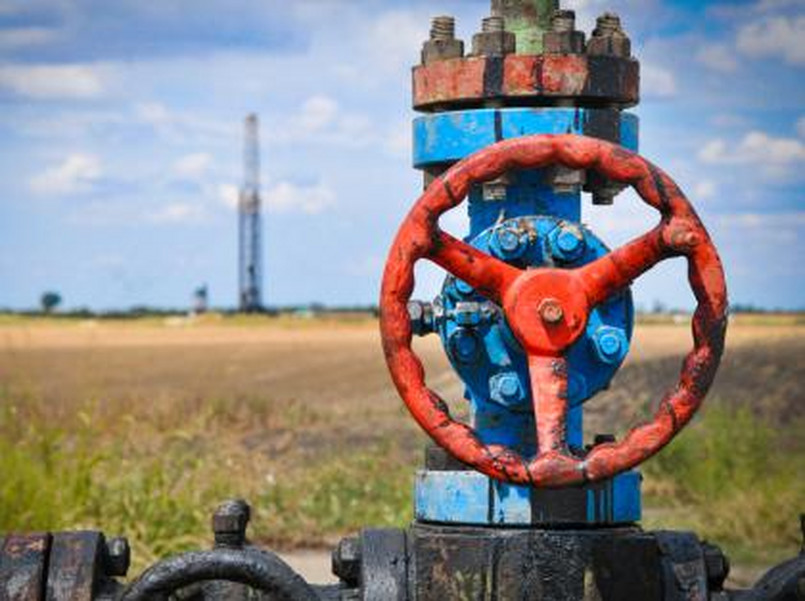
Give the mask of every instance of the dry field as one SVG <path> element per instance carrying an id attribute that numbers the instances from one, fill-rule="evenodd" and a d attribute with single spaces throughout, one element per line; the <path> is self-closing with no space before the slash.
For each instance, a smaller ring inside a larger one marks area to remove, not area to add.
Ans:
<path id="1" fill-rule="evenodd" d="M 400 404 L 388 377 L 374 320 L 206 319 L 199 321 L 92 322 L 6 319 L 0 322 L 0 529 L 93 526 L 124 531 L 136 540 L 141 563 L 169 551 L 205 543 L 207 515 L 215 500 L 234 495 L 247 495 L 258 508 L 254 531 L 259 539 L 282 547 L 327 543 L 362 524 L 399 525 L 409 518 L 410 474 L 425 441 Z M 720 417 L 702 425 L 670 457 L 680 465 L 696 461 L 688 448 L 707 442 L 711 453 L 723 452 L 716 442 L 731 437 L 750 441 L 735 447 L 736 462 L 761 452 L 765 459 L 747 478 L 781 469 L 783 481 L 805 481 L 803 454 L 805 325 L 793 318 L 765 321 L 738 318 L 732 323 L 724 365 L 708 405 Z M 610 390 L 590 403 L 589 432 L 619 432 L 646 413 L 676 377 L 682 357 L 690 345 L 689 329 L 665 323 L 638 327 L 633 353 Z M 724 488 L 723 480 L 741 482 L 741 465 L 691 475 L 703 481 L 689 488 L 668 462 L 648 468 L 649 525 L 702 527 L 711 517 L 688 509 Z M 794 551 L 797 534 L 795 505 L 805 512 L 805 493 L 775 482 L 745 502 L 757 504 L 784 489 L 786 506 L 724 507 L 729 512 L 757 511 L 757 531 L 769 531 L 767 512 L 791 511 L 774 539 L 734 547 L 739 555 L 760 560 Z M 449 399 L 460 399 L 462 390 L 449 368 L 436 337 L 416 343 L 428 369 L 430 384 Z M 728 432 L 720 437 L 704 426 Z M 755 532 L 745 524 L 739 532 Z"/>

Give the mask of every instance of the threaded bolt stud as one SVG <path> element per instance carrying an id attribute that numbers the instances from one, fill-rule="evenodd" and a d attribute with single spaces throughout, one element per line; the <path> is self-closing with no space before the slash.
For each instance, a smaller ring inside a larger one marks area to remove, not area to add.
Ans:
<path id="1" fill-rule="evenodd" d="M 482 32 L 487 33 L 499 33 L 504 31 L 505 26 L 505 22 L 503 17 L 497 16 L 492 16 L 482 19 Z"/>
<path id="2" fill-rule="evenodd" d="M 455 18 L 451 16 L 439 16 L 434 18 L 433 17 L 430 35 L 430 39 L 433 41 L 450 41 L 455 39 Z"/>
<path id="3" fill-rule="evenodd" d="M 620 17 L 614 13 L 605 13 L 599 17 L 598 16 L 596 27 L 593 33 L 594 36 L 604 36 L 619 32 L 622 30 Z"/>
<path id="4" fill-rule="evenodd" d="M 552 16 L 552 30 L 558 33 L 571 32 L 575 31 L 576 13 L 572 10 L 555 10 Z"/>

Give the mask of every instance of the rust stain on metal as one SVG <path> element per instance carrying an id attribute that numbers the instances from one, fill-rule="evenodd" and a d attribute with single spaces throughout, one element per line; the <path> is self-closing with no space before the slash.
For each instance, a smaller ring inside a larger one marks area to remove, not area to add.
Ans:
<path id="1" fill-rule="evenodd" d="M 572 97 L 599 104 L 614 104 L 626 107 L 636 105 L 639 99 L 640 64 L 633 58 L 559 54 L 531 55 L 510 54 L 503 58 L 479 56 L 439 61 L 415 67 L 413 71 L 413 104 L 416 109 L 425 110 L 445 103 L 473 106 L 494 99 L 506 102 L 508 98 L 521 104 L 530 100 L 534 105 L 549 103 L 555 99 Z M 499 73 L 503 76 L 490 76 Z"/>

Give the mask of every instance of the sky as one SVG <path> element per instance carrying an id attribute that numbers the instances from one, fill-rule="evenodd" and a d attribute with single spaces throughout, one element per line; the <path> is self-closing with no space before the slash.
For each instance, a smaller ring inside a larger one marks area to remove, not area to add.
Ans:
<path id="1" fill-rule="evenodd" d="M 417 61 L 432 15 L 455 14 L 460 35 L 468 42 L 489 10 L 489 0 L 159 0 L 0 0 L 0 308 L 34 308 L 45 289 L 61 292 L 66 307 L 189 306 L 194 287 L 208 283 L 213 306 L 235 306 L 237 297 L 237 191 L 242 179 L 242 121 L 249 111 L 260 114 L 263 161 L 261 174 L 266 216 L 266 300 L 271 305 L 376 303 L 386 252 L 398 226 L 421 191 L 421 177 L 411 166 L 410 67 Z M 722 253 L 733 302 L 788 309 L 805 306 L 805 0 L 564 0 L 563 7 L 577 9 L 580 26 L 589 32 L 597 15 L 612 9 L 621 15 L 642 66 L 641 141 L 641 153 L 670 172 L 694 202 Z M 584 221 L 612 247 L 652 227 L 657 218 L 628 192 L 609 208 L 585 208 Z M 640 279 L 635 286 L 637 306 L 691 307 L 684 265 L 677 260 Z M 441 276 L 434 269 L 423 268 L 417 294 L 432 295 Z M 461 234 L 464 219 L 458 208 L 445 227 Z"/>

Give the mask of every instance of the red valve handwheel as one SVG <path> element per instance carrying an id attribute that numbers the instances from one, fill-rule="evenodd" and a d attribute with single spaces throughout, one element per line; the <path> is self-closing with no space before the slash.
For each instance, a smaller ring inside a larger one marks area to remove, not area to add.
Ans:
<path id="1" fill-rule="evenodd" d="M 420 426 L 440 445 L 460 461 L 497 480 L 540 487 L 562 487 L 610 478 L 643 462 L 667 444 L 692 418 L 709 390 L 722 356 L 727 320 L 727 294 L 722 266 L 716 249 L 693 207 L 670 177 L 643 158 L 620 147 L 596 139 L 572 135 L 540 135 L 496 143 L 458 163 L 428 188 L 404 221 L 391 248 L 385 269 L 381 297 L 381 331 L 386 359 L 397 390 Z M 666 394 L 651 422 L 632 429 L 621 442 L 599 445 L 583 457 L 572 454 L 566 442 L 567 365 L 562 353 L 583 334 L 591 310 L 661 261 L 678 255 L 688 258 L 689 281 L 699 305 L 693 318 L 694 347 L 685 360 L 678 384 Z M 496 179 L 509 170 L 541 168 L 555 164 L 596 171 L 611 180 L 632 185 L 644 201 L 661 212 L 661 223 L 650 232 L 598 260 L 577 269 L 519 269 L 486 254 L 438 229 L 439 216 L 462 202 L 473 184 Z M 506 446 L 483 444 L 471 427 L 453 420 L 444 401 L 426 386 L 424 367 L 411 349 L 412 327 L 406 307 L 414 288 L 414 264 L 421 259 L 428 259 L 469 284 L 484 296 L 502 307 L 509 325 L 528 356 L 537 435 L 537 454 L 529 460 Z"/>

